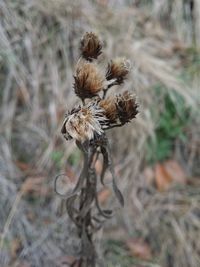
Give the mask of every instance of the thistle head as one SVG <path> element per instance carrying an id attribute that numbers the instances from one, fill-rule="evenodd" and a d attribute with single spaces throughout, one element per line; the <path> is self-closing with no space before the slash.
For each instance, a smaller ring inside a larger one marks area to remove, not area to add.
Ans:
<path id="1" fill-rule="evenodd" d="M 126 58 L 117 58 L 113 60 L 108 64 L 106 76 L 107 81 L 108 80 L 116 80 L 116 84 L 122 84 L 127 77 L 128 73 L 129 73 L 131 68 L 130 61 L 125 59 Z"/>
<path id="2" fill-rule="evenodd" d="M 102 44 L 99 39 L 97 35 L 92 32 L 86 32 L 82 38 L 80 44 L 80 49 L 82 57 L 87 60 L 90 61 L 93 59 L 97 59 L 97 58 L 102 52 Z"/>
<path id="3" fill-rule="evenodd" d="M 136 99 L 134 95 L 127 91 L 123 92 L 125 93 L 119 95 L 116 99 L 116 104 L 118 116 L 119 119 L 123 124 L 128 122 L 134 118 L 135 118 L 138 113 L 138 104 L 136 103 Z"/>
<path id="4" fill-rule="evenodd" d="M 105 115 L 108 119 L 110 123 L 112 123 L 116 122 L 117 118 L 118 118 L 116 102 L 116 97 L 109 97 L 105 99 L 104 99 L 99 102 L 99 106 L 103 109 Z"/>
<path id="5" fill-rule="evenodd" d="M 80 61 L 77 66 L 76 69 L 74 79 L 75 80 L 74 85 L 74 90 L 77 96 L 81 98 L 83 100 L 86 98 L 91 98 L 98 95 L 99 92 L 104 89 L 106 82 L 105 78 L 103 74 L 96 64 L 84 61 Z"/>
<path id="6" fill-rule="evenodd" d="M 65 137 L 67 140 L 72 138 L 82 143 L 86 141 L 86 140 L 90 140 L 93 139 L 95 134 L 101 135 L 103 132 L 102 126 L 106 124 L 107 119 L 106 118 L 103 114 L 103 110 L 97 105 L 94 103 L 90 103 L 85 106 L 81 107 L 74 112 L 69 114 L 64 121 L 62 128 L 62 133 Z"/>
<path id="7" fill-rule="evenodd" d="M 130 92 L 126 91 L 124 93 L 114 97 L 109 97 L 99 102 L 99 105 L 103 110 L 106 117 L 111 124 L 116 122 L 119 121 L 123 124 L 124 124 L 135 118 L 138 112 L 138 105 L 135 98 Z"/>

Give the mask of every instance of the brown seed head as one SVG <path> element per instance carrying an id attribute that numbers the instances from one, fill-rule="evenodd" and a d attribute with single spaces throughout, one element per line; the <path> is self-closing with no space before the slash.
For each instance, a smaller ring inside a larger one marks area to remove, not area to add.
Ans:
<path id="1" fill-rule="evenodd" d="M 118 114 L 117 115 L 116 99 L 117 98 L 109 97 L 105 99 L 104 99 L 99 102 L 99 105 L 104 111 L 105 116 L 107 117 L 110 123 L 112 123 L 116 122 Z"/>
<path id="2" fill-rule="evenodd" d="M 113 60 L 108 64 L 106 76 L 107 81 L 108 80 L 116 79 L 116 84 L 121 84 L 127 76 L 130 71 L 130 62 L 124 58 L 117 58 Z"/>
<path id="3" fill-rule="evenodd" d="M 104 89 L 105 85 L 105 79 L 101 71 L 98 69 L 96 64 L 87 62 L 81 61 L 78 65 L 75 72 L 74 80 L 75 80 L 74 84 L 74 88 L 76 95 L 80 97 L 82 100 L 86 98 L 91 98 L 97 95 L 100 91 Z"/>
<path id="4" fill-rule="evenodd" d="M 101 109 L 93 102 L 76 110 L 75 112 L 68 115 L 65 120 L 62 127 L 61 131 L 64 136 L 67 140 L 71 138 L 72 138 L 81 142 L 83 142 L 87 140 L 90 140 L 94 138 L 94 134 L 96 133 L 100 136 L 103 132 L 102 125 L 106 124 L 107 119 L 106 118 L 103 114 L 103 110 Z"/>
<path id="5" fill-rule="evenodd" d="M 91 32 L 90 33 L 86 32 L 82 38 L 80 44 L 80 49 L 82 57 L 86 59 L 87 60 L 92 61 L 90 60 L 95 59 L 102 53 L 101 48 L 102 50 L 102 44 L 99 39 L 97 35 Z"/>
<path id="6" fill-rule="evenodd" d="M 117 96 L 117 99 L 116 104 L 119 120 L 123 123 L 129 122 L 131 119 L 135 118 L 138 113 L 138 105 L 134 96 L 129 93 L 131 92 L 126 91 L 121 95 Z"/>

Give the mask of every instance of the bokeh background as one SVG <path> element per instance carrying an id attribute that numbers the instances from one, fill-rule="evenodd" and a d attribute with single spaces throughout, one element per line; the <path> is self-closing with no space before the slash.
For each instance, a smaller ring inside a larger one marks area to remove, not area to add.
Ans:
<path id="1" fill-rule="evenodd" d="M 82 155 L 71 140 L 67 142 L 61 137 L 60 130 L 65 112 L 79 102 L 73 91 L 73 70 L 79 55 L 79 41 L 85 31 L 95 31 L 104 42 L 104 53 L 101 57 L 102 64 L 117 56 L 125 56 L 132 62 L 133 68 L 129 78 L 121 88 L 116 87 L 111 90 L 111 94 L 127 89 L 135 93 L 140 104 L 140 113 L 134 121 L 127 125 L 109 132 L 114 164 L 118 179 L 118 183 L 125 197 L 125 207 L 119 210 L 114 218 L 105 223 L 104 228 L 96 237 L 101 244 L 99 251 L 109 267 L 200 267 L 200 115 L 200 0 L 99 0 L 95 1 L 41 0 L 0 0 L 0 7 L 0 182 L 0 267 L 43 267 L 68 266 L 66 262 L 72 259 L 78 245 L 73 226 L 66 213 L 64 201 L 53 192 L 53 181 L 57 174 L 64 173 L 62 188 L 74 185 L 82 165 Z M 116 205 L 107 187 L 98 194 L 102 205 Z M 95 168 L 101 168 L 101 160 Z"/>

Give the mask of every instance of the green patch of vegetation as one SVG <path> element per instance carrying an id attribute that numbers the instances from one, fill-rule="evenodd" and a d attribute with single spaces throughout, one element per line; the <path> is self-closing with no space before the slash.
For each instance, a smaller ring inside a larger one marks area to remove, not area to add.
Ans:
<path id="1" fill-rule="evenodd" d="M 105 248 L 105 252 L 106 262 L 108 267 L 112 267 L 116 266 L 121 267 L 127 267 L 133 265 L 134 261 L 133 258 L 128 255 L 128 251 L 125 248 L 122 242 L 113 240 L 107 240 L 104 247 Z"/>
<path id="2" fill-rule="evenodd" d="M 198 78 L 200 74 L 200 50 L 198 49 L 194 46 L 195 47 L 189 47 L 187 50 L 186 57 L 183 63 L 183 65 L 184 67 L 180 77 L 184 82 L 192 82 L 196 76 Z"/>
<path id="3" fill-rule="evenodd" d="M 147 159 L 148 163 L 152 164 L 157 161 L 161 161 L 166 159 L 170 157 L 173 151 L 173 147 L 174 143 L 177 138 L 185 142 L 187 138 L 184 131 L 189 122 L 189 115 L 190 110 L 186 107 L 184 99 L 177 93 L 173 92 L 172 94 L 167 93 L 164 98 L 164 108 L 160 115 L 157 125 L 155 129 L 155 138 L 149 138 L 147 145 Z M 158 94 L 161 92 L 162 88 L 156 88 Z"/>
<path id="4" fill-rule="evenodd" d="M 107 240 L 104 244 L 103 246 L 105 250 L 105 258 L 106 266 L 109 267 L 128 267 L 132 266 L 133 267 L 139 267 L 137 266 L 144 267 L 157 267 L 158 265 L 153 263 L 152 261 L 146 261 L 132 256 L 128 250 L 125 246 L 123 242 L 114 240 Z"/>
<path id="5" fill-rule="evenodd" d="M 51 153 L 51 157 L 50 155 L 52 161 L 54 162 L 55 166 L 55 167 L 59 168 L 63 167 L 61 166 L 62 164 L 62 159 L 64 155 L 64 152 L 59 150 L 55 150 Z M 78 149 L 74 149 L 72 153 L 69 155 L 68 162 L 71 166 L 73 166 L 77 167 L 81 159 L 81 153 Z"/>
<path id="6" fill-rule="evenodd" d="M 79 163 L 81 159 L 81 153 L 79 149 L 74 149 L 73 153 L 69 156 L 68 161 L 71 166 L 78 166 Z"/>
<path id="7" fill-rule="evenodd" d="M 64 155 L 64 152 L 63 151 L 59 151 L 57 150 L 56 152 L 56 150 L 51 153 L 51 158 L 55 164 L 57 168 L 61 167 L 61 161 Z"/>

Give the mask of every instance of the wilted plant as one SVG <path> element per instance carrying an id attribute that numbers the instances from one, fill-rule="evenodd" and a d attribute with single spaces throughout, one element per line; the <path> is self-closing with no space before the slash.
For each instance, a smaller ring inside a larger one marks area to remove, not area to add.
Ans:
<path id="1" fill-rule="evenodd" d="M 66 203 L 68 214 L 77 227 L 79 236 L 81 240 L 81 251 L 80 256 L 72 266 L 89 267 L 94 267 L 97 261 L 97 257 L 95 247 L 93 241 L 93 234 L 101 227 L 104 220 L 112 217 L 114 211 L 107 209 L 103 209 L 99 204 L 97 186 L 99 181 L 95 169 L 95 163 L 101 153 L 103 157 L 103 166 L 100 178 L 101 185 L 105 186 L 104 178 L 107 168 L 112 176 L 112 187 L 116 197 L 121 205 L 124 205 L 123 197 L 117 185 L 108 142 L 106 134 L 106 130 L 121 126 L 135 118 L 138 112 L 138 107 L 135 97 L 130 92 L 126 91 L 121 94 L 106 98 L 107 90 L 113 86 L 122 84 L 130 70 L 130 65 L 129 61 L 123 58 L 114 59 L 107 65 L 107 70 L 103 73 L 95 61 L 102 52 L 102 45 L 98 37 L 93 33 L 86 33 L 82 38 L 80 47 L 81 57 L 78 62 L 75 70 L 74 81 L 74 90 L 76 95 L 82 100 L 82 104 L 74 108 L 66 114 L 61 131 L 66 140 L 74 139 L 78 147 L 82 152 L 84 156 L 84 165 L 81 173 L 76 185 L 71 194 L 66 196 Z M 57 193 L 56 185 L 57 178 L 55 181 L 55 188 Z"/>

